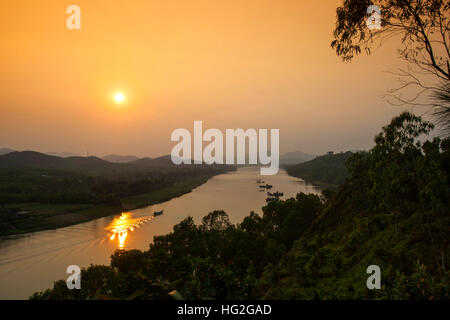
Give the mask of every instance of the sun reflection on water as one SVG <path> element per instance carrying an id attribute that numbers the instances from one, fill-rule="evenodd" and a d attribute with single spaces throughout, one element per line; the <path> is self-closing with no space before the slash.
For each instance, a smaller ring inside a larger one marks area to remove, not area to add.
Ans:
<path id="1" fill-rule="evenodd" d="M 124 249 L 125 247 L 127 237 L 130 232 L 132 232 L 142 224 L 147 222 L 153 219 L 154 216 L 137 218 L 133 218 L 131 213 L 124 212 L 118 217 L 114 218 L 112 222 L 108 225 L 106 229 L 108 232 L 108 236 L 110 241 L 114 241 L 117 237 L 117 245 L 119 249 Z"/>

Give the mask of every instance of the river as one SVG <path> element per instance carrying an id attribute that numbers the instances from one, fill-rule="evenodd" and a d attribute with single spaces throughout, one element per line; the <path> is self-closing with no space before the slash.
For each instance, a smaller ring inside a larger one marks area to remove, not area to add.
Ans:
<path id="1" fill-rule="evenodd" d="M 232 223 L 238 223 L 253 210 L 261 215 L 261 209 L 265 204 L 266 192 L 261 192 L 256 181 L 260 179 L 273 186 L 272 192 L 279 190 L 284 193 L 283 199 L 294 196 L 299 192 L 320 194 L 320 190 L 298 178 L 290 177 L 282 168 L 275 176 L 260 176 L 258 167 L 242 167 L 235 171 L 213 177 L 204 184 L 196 188 L 191 192 L 180 197 L 155 205 L 125 213 L 120 217 L 110 216 L 63 228 L 0 238 L 0 299 L 27 299 L 32 293 L 52 287 L 55 280 L 67 278 L 66 270 L 69 265 L 77 265 L 84 268 L 92 264 L 109 264 L 111 254 L 118 248 L 147 250 L 154 236 L 169 233 L 173 226 L 188 216 L 192 216 L 197 224 L 201 224 L 201 218 L 217 208 L 227 212 Z M 162 215 L 153 218 L 153 212 L 164 210 Z"/>

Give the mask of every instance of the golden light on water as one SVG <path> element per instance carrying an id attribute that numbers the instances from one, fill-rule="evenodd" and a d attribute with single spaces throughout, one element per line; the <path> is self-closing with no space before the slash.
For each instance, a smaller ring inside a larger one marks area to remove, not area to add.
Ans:
<path id="1" fill-rule="evenodd" d="M 119 243 L 119 248 L 122 249 L 124 248 L 126 238 L 128 233 L 127 234 L 127 230 L 124 230 L 119 233 L 119 239 L 118 237 Z"/>
<path id="2" fill-rule="evenodd" d="M 133 218 L 131 213 L 124 212 L 118 217 L 114 218 L 112 222 L 107 226 L 106 230 L 110 232 L 108 236 L 111 242 L 117 238 L 117 245 L 119 249 L 124 249 L 126 245 L 126 240 L 130 230 L 130 232 L 135 230 L 135 228 L 139 228 L 140 225 L 149 221 L 153 219 L 153 216 L 143 217 L 137 218 Z"/>

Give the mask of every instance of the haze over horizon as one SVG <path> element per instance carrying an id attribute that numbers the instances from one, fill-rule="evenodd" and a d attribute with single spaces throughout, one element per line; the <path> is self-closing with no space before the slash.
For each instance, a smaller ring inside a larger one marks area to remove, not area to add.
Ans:
<path id="1" fill-rule="evenodd" d="M 43 152 L 68 152 L 101 156 L 113 154 L 155 157 L 168 154 L 175 143 L 170 141 L 171 132 L 179 127 L 193 131 L 193 120 L 202 120 L 205 128 L 217 128 L 224 132 L 226 128 L 280 128 L 280 153 L 299 150 L 312 154 L 322 154 L 330 150 L 339 151 L 371 148 L 374 137 L 391 118 L 403 110 L 386 103 L 381 95 L 396 84 L 394 77 L 385 71 L 396 70 L 400 64 L 394 39 L 368 57 L 362 55 L 350 63 L 343 63 L 330 46 L 337 8 L 341 0 L 305 3 L 297 1 L 233 1 L 223 2 L 193 1 L 182 3 L 171 1 L 98 1 L 76 0 L 82 15 L 82 30 L 67 30 L 66 25 L 66 9 L 72 1 L 31 1 L 0 2 L 2 38 L 0 42 L 0 124 L 2 128 L 0 146 L 17 150 L 33 150 Z"/>

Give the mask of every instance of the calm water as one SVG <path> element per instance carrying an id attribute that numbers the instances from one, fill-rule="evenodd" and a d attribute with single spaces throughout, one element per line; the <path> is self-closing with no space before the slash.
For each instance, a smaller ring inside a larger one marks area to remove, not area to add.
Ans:
<path id="1" fill-rule="evenodd" d="M 260 178 L 273 186 L 272 192 L 278 190 L 285 193 L 283 199 L 293 196 L 298 192 L 319 193 L 319 189 L 306 184 L 303 180 L 288 176 L 282 169 L 276 176 L 259 176 L 259 168 L 240 168 L 236 171 L 214 177 L 190 193 L 163 203 L 125 213 L 120 216 L 111 216 L 64 228 L 5 238 L 0 240 L 0 299 L 27 299 L 33 292 L 43 290 L 52 286 L 54 280 L 64 279 L 68 276 L 65 272 L 68 265 L 75 265 L 85 267 L 91 264 L 109 264 L 110 257 L 114 250 L 118 248 L 146 250 L 155 235 L 165 234 L 171 231 L 173 226 L 189 215 L 199 224 L 203 216 L 216 209 L 225 209 L 233 223 L 238 223 L 253 210 L 261 214 L 261 207 L 265 205 L 266 193 L 260 192 L 256 181 Z M 164 214 L 153 218 L 153 212 L 164 209 Z"/>

